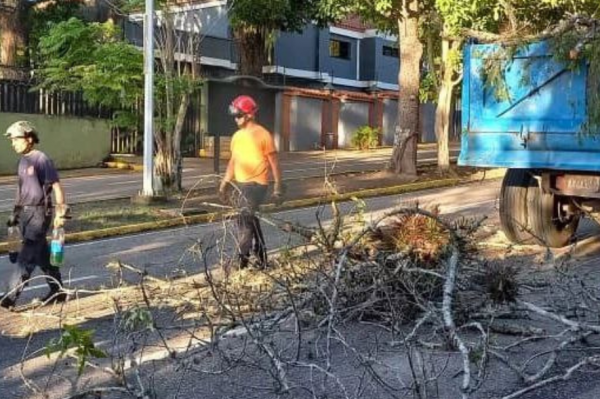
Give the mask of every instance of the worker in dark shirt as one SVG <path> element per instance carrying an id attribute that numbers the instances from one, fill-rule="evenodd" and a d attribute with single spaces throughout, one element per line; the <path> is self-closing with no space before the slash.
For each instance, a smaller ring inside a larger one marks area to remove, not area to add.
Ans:
<path id="1" fill-rule="evenodd" d="M 50 265 L 50 254 L 47 236 L 51 224 L 56 228 L 63 226 L 67 210 L 64 191 L 60 183 L 57 171 L 51 159 L 41 151 L 35 149 L 35 145 L 39 143 L 39 137 L 33 125 L 26 121 L 20 121 L 11 125 L 7 130 L 5 136 L 9 139 L 15 152 L 21 156 L 18 165 L 18 178 L 16 198 L 13 212 L 7 224 L 11 226 L 20 225 L 23 240 L 22 247 L 17 259 L 18 266 L 10 279 L 8 289 L 5 296 L 0 299 L 0 305 L 7 308 L 12 308 L 20 295 L 36 266 L 40 268 L 45 275 L 50 291 L 41 301 L 46 302 L 61 302 L 67 299 L 67 295 L 62 290 L 62 282 L 60 268 Z M 52 193 L 54 193 L 56 207 L 52 207 Z"/>

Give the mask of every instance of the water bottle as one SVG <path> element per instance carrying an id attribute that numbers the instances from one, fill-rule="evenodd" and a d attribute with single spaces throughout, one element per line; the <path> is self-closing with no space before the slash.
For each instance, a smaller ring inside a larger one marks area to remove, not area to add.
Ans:
<path id="1" fill-rule="evenodd" d="M 7 234 L 7 242 L 9 255 L 9 259 L 11 263 L 16 263 L 18 255 L 21 250 L 22 240 L 20 229 L 18 225 L 16 226 L 9 226 Z"/>
<path id="2" fill-rule="evenodd" d="M 54 229 L 52 235 L 50 246 L 50 261 L 51 265 L 55 267 L 59 267 L 63 265 L 64 259 L 64 236 L 65 238 L 64 228 L 60 227 Z"/>

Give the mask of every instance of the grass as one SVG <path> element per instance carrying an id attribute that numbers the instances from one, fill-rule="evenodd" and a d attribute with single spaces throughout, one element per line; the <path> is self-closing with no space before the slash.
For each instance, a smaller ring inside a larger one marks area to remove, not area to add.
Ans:
<path id="1" fill-rule="evenodd" d="M 185 201 L 181 198 L 170 199 L 166 204 L 148 205 L 135 205 L 128 199 L 106 200 L 72 204 L 72 219 L 67 222 L 66 229 L 67 233 L 82 233 L 88 239 L 111 236 L 116 234 L 114 230 L 123 227 L 121 234 L 130 234 L 151 229 L 172 227 L 183 221 L 178 211 L 184 204 L 187 220 L 192 223 L 205 222 L 203 213 L 218 212 L 220 208 L 206 207 L 203 202 L 218 202 L 215 190 L 201 190 L 193 193 L 189 201 Z M 463 167 L 448 180 L 448 176 L 439 176 L 435 168 L 422 168 L 417 181 L 385 172 L 353 174 L 334 177 L 335 183 L 341 194 L 335 197 L 339 201 L 349 200 L 359 191 L 361 197 L 395 194 L 444 186 L 458 184 L 461 179 L 478 171 Z M 324 187 L 322 178 L 311 178 L 297 181 L 287 190 L 285 207 L 301 207 L 314 205 L 317 198 L 323 200 L 325 195 L 332 194 Z M 2 252 L 2 244 L 6 241 L 7 233 L 4 222 L 10 216 L 10 212 L 0 212 L 0 252 Z M 91 232 L 104 229 L 105 231 L 96 236 L 92 234 L 88 237 L 85 232 Z M 267 206 L 266 211 L 273 210 L 272 206 Z M 152 225 L 158 221 L 159 225 Z"/>
<path id="2" fill-rule="evenodd" d="M 172 219 L 173 215 L 161 211 L 166 206 L 148 206 L 134 205 L 127 199 L 119 199 L 85 203 L 79 203 L 71 206 L 72 214 L 73 218 L 67 222 L 66 228 L 67 232 L 72 233 L 127 225 Z M 0 229 L 0 242 L 5 241 L 7 237 L 7 233 L 6 229 Z M 10 212 L 0 212 L 0 221 L 8 220 Z"/>

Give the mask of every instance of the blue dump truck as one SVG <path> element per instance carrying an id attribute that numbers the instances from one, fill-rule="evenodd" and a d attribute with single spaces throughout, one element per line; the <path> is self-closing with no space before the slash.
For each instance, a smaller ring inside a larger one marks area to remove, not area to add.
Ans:
<path id="1" fill-rule="evenodd" d="M 499 45 L 471 44 L 465 47 L 462 95 L 462 127 L 461 148 L 458 164 L 471 167 L 508 168 L 503 180 L 499 200 L 500 225 L 508 239 L 515 243 L 536 243 L 553 247 L 562 247 L 571 242 L 584 210 L 592 209 L 600 204 L 600 130 L 590 122 L 591 94 L 597 94 L 600 87 L 590 87 L 599 81 L 588 77 L 589 66 L 585 59 L 567 63 L 556 60 L 550 43 L 538 42 L 520 49 L 512 54 L 509 61 L 498 55 L 502 49 Z M 502 85 L 490 84 L 492 70 L 502 71 Z"/>

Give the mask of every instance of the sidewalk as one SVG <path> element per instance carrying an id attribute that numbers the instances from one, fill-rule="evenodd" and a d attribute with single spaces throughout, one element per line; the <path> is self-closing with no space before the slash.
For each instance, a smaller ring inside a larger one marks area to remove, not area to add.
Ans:
<path id="1" fill-rule="evenodd" d="M 73 209 L 75 217 L 71 222 L 67 241 L 71 243 L 144 232 L 190 224 L 201 224 L 221 217 L 222 209 L 206 206 L 207 203 L 220 203 L 213 186 L 189 192 L 184 196 L 170 198 L 167 203 L 151 207 L 149 212 L 140 210 L 145 207 L 133 205 L 126 199 L 108 201 L 96 200 L 80 204 L 74 203 Z M 312 206 L 333 200 L 341 202 L 351 199 L 389 195 L 455 185 L 474 180 L 491 179 L 501 176 L 504 171 L 494 171 L 484 174 L 470 168 L 461 168 L 450 176 L 440 176 L 434 166 L 420 166 L 418 176 L 412 179 L 381 171 L 368 170 L 331 175 L 326 184 L 324 176 L 298 176 L 293 179 L 293 184 L 288 180 L 285 206 L 276 209 L 281 210 Z M 322 162 L 324 158 L 331 160 L 349 156 L 358 163 L 379 156 L 387 160 L 392 149 L 378 149 L 359 153 L 355 151 L 317 152 L 284 154 L 284 158 L 306 164 Z M 107 174 L 138 174 L 136 172 L 105 168 L 90 168 L 77 170 L 61 171 L 61 178 Z M 186 158 L 186 168 L 196 168 L 198 172 L 205 171 L 211 175 L 213 159 Z M 6 252 L 5 236 L 0 231 L 0 253 Z M 9 183 L 14 181 L 14 177 L 4 177 L 0 182 Z M 276 210 L 272 205 L 268 205 L 265 210 L 272 211 Z M 85 213 L 92 216 L 86 219 L 80 216 Z"/>
<path id="2" fill-rule="evenodd" d="M 385 160 L 391 156 L 393 147 L 383 147 L 364 151 L 345 149 L 321 151 L 284 152 L 279 154 L 280 160 L 295 163 L 303 163 L 345 161 L 355 160 L 360 163 L 365 160 L 380 159 Z M 96 167 L 59 170 L 62 179 L 113 174 L 125 174 L 143 171 L 143 160 L 142 156 L 115 154 L 111 156 L 114 161 L 104 162 L 105 167 Z M 200 175 L 214 174 L 214 159 L 207 157 L 184 157 L 183 169 L 192 169 Z M 16 180 L 16 175 L 0 175 L 0 185 L 14 184 Z M 419 144 L 418 151 L 435 151 L 438 146 L 434 143 Z M 219 163 L 219 167 L 221 174 L 225 170 L 228 160 L 222 158 Z M 451 151 L 459 151 L 459 143 L 453 143 L 449 146 Z"/>
<path id="3" fill-rule="evenodd" d="M 72 169 L 60 170 L 59 172 L 60 178 L 63 179 L 81 177 L 94 176 L 114 174 L 129 174 L 134 172 L 133 170 L 125 169 L 119 169 L 106 167 L 102 168 L 98 167 L 91 167 L 89 168 Z M 0 175 L 0 185 L 8 185 L 16 183 L 16 169 L 15 171 L 15 175 Z"/>
<path id="4" fill-rule="evenodd" d="M 385 159 L 391 157 L 393 147 L 381 147 L 367 150 L 362 150 L 348 149 L 304 151 L 292 152 L 283 152 L 278 154 L 281 161 L 300 162 L 308 162 L 330 160 L 354 160 L 359 161 L 367 159 L 378 158 Z M 113 154 L 114 161 L 108 163 L 112 167 L 139 169 L 143 166 L 143 158 L 139 156 Z M 209 173 L 214 173 L 214 159 L 211 157 L 186 157 L 184 160 L 184 168 L 193 168 L 207 171 Z M 438 145 L 434 143 L 425 143 L 418 146 L 418 151 L 423 152 L 428 151 L 436 151 Z M 450 152 L 458 152 L 460 149 L 460 143 L 450 143 Z M 221 172 L 224 170 L 228 160 L 222 156 L 220 160 Z"/>
<path id="5" fill-rule="evenodd" d="M 69 222 L 67 242 L 71 243 L 88 241 L 189 225 L 206 223 L 221 219 L 229 210 L 208 204 L 220 204 L 215 189 L 192 192 L 181 198 L 172 198 L 167 203 L 150 207 L 132 205 L 129 200 L 99 201 L 95 203 L 77 204 L 73 206 L 74 219 Z M 277 208 L 268 203 L 263 210 L 267 213 L 313 206 L 333 201 L 342 202 L 363 198 L 393 195 L 457 185 L 477 181 L 500 178 L 504 170 L 482 171 L 463 169 L 454 176 L 440 176 L 433 167 L 427 171 L 421 170 L 419 177 L 411 179 L 383 172 L 333 176 L 326 183 L 324 178 L 311 178 L 296 180 L 288 188 L 283 206 Z M 6 252 L 5 234 L 0 229 L 0 254 Z"/>

